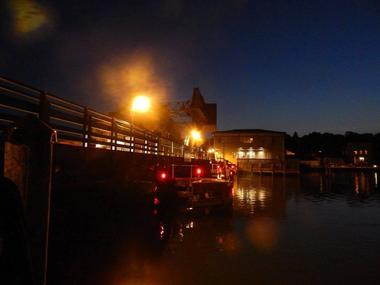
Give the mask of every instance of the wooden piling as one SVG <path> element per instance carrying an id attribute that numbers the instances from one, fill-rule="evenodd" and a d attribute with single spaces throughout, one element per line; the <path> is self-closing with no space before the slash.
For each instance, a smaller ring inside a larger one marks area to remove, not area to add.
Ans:
<path id="1" fill-rule="evenodd" d="M 35 266 L 35 273 L 39 282 L 38 284 L 46 284 L 47 280 L 48 251 L 49 237 L 50 213 L 52 173 L 52 163 L 53 147 L 50 140 L 42 140 L 37 143 L 32 144 L 30 149 L 29 180 L 30 178 L 26 207 L 27 219 L 31 234 L 32 242 L 32 256 Z"/>
<path id="2" fill-rule="evenodd" d="M 48 247 L 50 215 L 50 202 L 51 196 L 53 140 L 56 134 L 45 122 L 34 116 L 28 116 L 11 129 L 10 135 L 8 139 L 5 143 L 5 160 L 4 176 L 13 180 L 16 184 L 19 190 L 24 204 L 27 228 L 29 233 L 31 247 L 31 255 L 33 267 L 33 274 L 37 285 L 45 285 L 47 281 Z M 41 117 L 45 120 L 49 120 L 45 110 L 41 110 Z"/>

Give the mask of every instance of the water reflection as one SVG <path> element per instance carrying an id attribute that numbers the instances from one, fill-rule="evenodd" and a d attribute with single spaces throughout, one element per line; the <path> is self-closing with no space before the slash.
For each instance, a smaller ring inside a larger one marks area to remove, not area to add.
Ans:
<path id="1" fill-rule="evenodd" d="M 255 208 L 258 207 L 264 208 L 265 206 L 265 201 L 267 197 L 267 194 L 265 188 L 258 188 L 250 189 L 244 188 L 244 186 L 243 185 L 239 185 L 235 195 L 236 199 L 235 200 L 241 205 L 249 205 L 251 215 L 255 212 Z"/>
<path id="2" fill-rule="evenodd" d="M 378 174 L 376 171 L 374 174 L 375 188 L 378 188 Z"/>
<path id="3" fill-rule="evenodd" d="M 284 216 L 286 211 L 286 201 L 288 193 L 292 191 L 297 191 L 299 185 L 299 181 L 297 177 L 288 177 L 286 180 L 284 177 L 262 176 L 253 176 L 251 177 L 241 177 L 236 179 L 234 188 L 236 188 L 234 199 L 234 213 L 241 215 L 249 215 L 279 217 Z"/>
<path id="4" fill-rule="evenodd" d="M 60 221 L 58 212 L 53 216 L 60 226 L 53 227 L 55 249 L 50 258 L 51 284 L 118 284 L 257 284 L 342 284 L 375 283 L 377 279 L 377 265 L 380 249 L 380 197 L 377 173 L 336 173 L 325 175 L 315 173 L 301 176 L 255 176 L 239 177 L 235 180 L 233 212 L 193 211 L 163 217 L 160 213 L 134 216 L 130 210 L 117 199 L 118 204 L 114 204 L 102 213 L 87 215 L 84 224 L 69 227 L 66 222 L 77 223 L 78 215 L 73 215 L 65 221 Z M 67 213 L 83 213 L 70 204 L 72 208 Z M 70 235 L 64 228 L 72 230 Z M 91 205 L 85 212 L 90 211 Z"/>
<path id="5" fill-rule="evenodd" d="M 368 202 L 368 200 L 378 200 L 378 190 L 377 173 L 367 172 L 357 172 L 353 173 L 341 172 L 337 172 L 329 175 L 313 174 L 305 175 L 300 177 L 300 181 L 302 192 L 305 198 L 309 198 L 315 201 L 332 200 L 347 200 L 350 205 L 356 205 L 361 202 L 362 203 Z"/>

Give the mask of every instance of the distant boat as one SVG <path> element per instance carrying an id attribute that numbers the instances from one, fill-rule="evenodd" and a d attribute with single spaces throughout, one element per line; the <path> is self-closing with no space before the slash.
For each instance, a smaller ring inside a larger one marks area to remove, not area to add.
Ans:
<path id="1" fill-rule="evenodd" d="M 205 173 L 209 173 L 211 177 L 212 171 L 206 171 L 205 166 L 194 165 L 192 164 L 178 165 L 172 164 L 170 168 L 171 173 L 167 173 L 160 171 L 158 176 L 160 180 L 165 180 L 166 184 L 170 184 L 176 194 L 179 205 L 184 205 L 188 208 L 213 207 L 220 206 L 232 206 L 233 183 L 230 179 L 226 179 L 224 175 L 222 176 L 218 175 L 218 178 L 210 177 L 203 177 Z"/>

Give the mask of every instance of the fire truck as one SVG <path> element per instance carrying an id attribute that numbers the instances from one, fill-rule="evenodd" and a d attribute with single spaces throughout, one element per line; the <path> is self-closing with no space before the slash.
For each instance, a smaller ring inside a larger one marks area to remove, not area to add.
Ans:
<path id="1" fill-rule="evenodd" d="M 154 203 L 158 207 L 162 202 L 163 206 L 171 205 L 182 206 L 189 210 L 202 207 L 229 207 L 232 205 L 233 183 L 233 179 L 236 173 L 236 166 L 230 163 L 225 162 L 207 161 L 198 161 L 194 163 L 172 164 L 161 166 L 156 169 L 156 195 Z"/>

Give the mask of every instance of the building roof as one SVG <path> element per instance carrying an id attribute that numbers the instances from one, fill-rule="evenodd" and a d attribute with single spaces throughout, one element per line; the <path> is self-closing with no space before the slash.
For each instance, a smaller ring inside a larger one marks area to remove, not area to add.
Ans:
<path id="1" fill-rule="evenodd" d="M 216 134 L 285 134 L 285 132 L 274 131 L 270 130 L 258 129 L 232 129 L 234 130 L 217 131 L 213 133 Z"/>
<path id="2" fill-rule="evenodd" d="M 214 103 L 205 103 L 204 97 L 202 95 L 199 88 L 194 88 L 193 91 L 192 98 L 190 104 L 190 110 L 193 122 L 197 123 L 201 125 L 215 125 L 215 129 L 216 128 L 217 118 L 217 105 Z"/>

